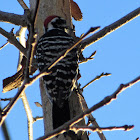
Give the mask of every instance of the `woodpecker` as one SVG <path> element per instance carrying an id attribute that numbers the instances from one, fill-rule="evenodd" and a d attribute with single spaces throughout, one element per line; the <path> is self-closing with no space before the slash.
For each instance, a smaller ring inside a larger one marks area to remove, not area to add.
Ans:
<path id="1" fill-rule="evenodd" d="M 55 129 L 69 120 L 70 120 L 69 102 L 68 101 L 69 97 L 74 89 L 77 78 L 78 68 L 78 61 L 77 48 L 74 48 L 61 60 L 51 69 L 51 74 L 44 76 L 43 79 L 45 85 L 46 91 L 52 103 L 53 128 Z M 57 56 L 61 55 L 63 51 L 67 49 L 74 44 L 74 40 L 73 37 L 68 34 L 69 27 L 67 26 L 66 22 L 67 21 L 62 18 L 58 16 L 50 16 L 45 19 L 44 23 L 45 33 L 39 40 L 36 47 L 36 57 L 39 69 L 41 71 L 47 66 L 49 66 L 52 62 L 56 60 Z"/>

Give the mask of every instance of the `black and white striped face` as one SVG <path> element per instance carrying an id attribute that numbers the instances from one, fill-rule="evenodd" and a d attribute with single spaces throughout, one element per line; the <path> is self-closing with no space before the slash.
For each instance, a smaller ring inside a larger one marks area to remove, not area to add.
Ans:
<path id="1" fill-rule="evenodd" d="M 44 27 L 48 30 L 47 31 L 54 29 L 60 29 L 64 31 L 65 31 L 66 27 L 67 28 L 66 22 L 67 21 L 62 18 L 57 16 L 58 17 L 54 17 L 46 26 L 48 27 Z"/>

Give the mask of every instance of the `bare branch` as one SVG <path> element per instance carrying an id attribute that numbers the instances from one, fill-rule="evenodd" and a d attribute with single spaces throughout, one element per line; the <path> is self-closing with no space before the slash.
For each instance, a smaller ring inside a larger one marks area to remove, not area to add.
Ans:
<path id="1" fill-rule="evenodd" d="M 34 118 L 34 122 L 38 121 L 39 120 L 43 120 L 43 116 L 41 117 L 38 116 Z"/>
<path id="2" fill-rule="evenodd" d="M 103 131 L 112 131 L 116 130 L 114 131 L 119 130 L 129 131 L 132 130 L 134 127 L 134 125 L 126 125 L 122 126 L 118 126 L 106 127 L 101 127 L 87 126 L 74 126 L 69 129 L 72 130 L 76 133 L 79 131 L 86 131 L 99 132 L 99 133 Z"/>
<path id="3" fill-rule="evenodd" d="M 82 89 L 81 91 L 80 86 L 78 86 L 78 94 L 79 98 L 82 108 L 83 112 L 84 111 L 88 110 L 88 106 L 85 100 L 85 99 L 82 94 Z M 88 114 L 90 115 L 87 115 L 88 121 L 87 127 L 88 126 L 91 124 L 95 127 L 97 127 L 95 128 L 99 127 L 98 123 L 97 123 L 95 118 L 94 118 L 92 114 Z M 106 140 L 106 139 L 102 131 L 98 132 L 97 133 L 101 140 Z"/>
<path id="4" fill-rule="evenodd" d="M 39 8 L 38 8 L 40 4 L 40 0 L 36 0 L 36 5 L 33 17 L 33 22 L 34 26 L 36 23 L 36 19 L 38 12 Z"/>
<path id="5" fill-rule="evenodd" d="M 95 81 L 100 79 L 101 78 L 105 76 L 110 76 L 112 74 L 108 73 L 102 73 L 101 75 L 97 76 L 92 80 L 80 89 L 82 90 L 88 86 Z"/>
<path id="6" fill-rule="evenodd" d="M 33 120 L 32 112 L 29 105 L 25 92 L 23 92 L 23 94 L 21 96 L 22 100 L 25 110 L 28 122 L 28 136 L 29 140 L 33 140 L 33 126 L 34 118 Z"/>
<path id="7" fill-rule="evenodd" d="M 117 97 L 121 92 L 129 87 L 130 87 L 138 82 L 140 82 L 140 76 L 138 77 L 132 81 L 126 84 L 121 84 L 115 92 L 111 95 L 107 97 L 106 97 L 101 101 L 95 105 L 93 106 L 89 109 L 85 111 L 79 115 L 75 117 L 71 120 L 67 122 L 63 125 L 59 127 L 53 131 L 44 136 L 37 139 L 38 140 L 42 140 L 46 139 L 47 140 L 56 136 L 67 131 L 67 130 L 71 129 L 72 126 L 82 120 L 83 118 L 91 113 L 96 110 L 110 103 L 114 100 L 118 98 Z"/>
<path id="8" fill-rule="evenodd" d="M 32 61 L 33 56 L 30 54 L 32 54 L 32 50 L 33 36 L 33 30 L 31 29 L 33 29 L 32 25 L 30 25 L 29 30 L 29 36 L 26 44 L 27 52 L 26 66 L 25 69 L 25 75 L 24 80 L 28 80 L 29 79 L 29 75 Z"/>
<path id="9" fill-rule="evenodd" d="M 127 23 L 137 17 L 140 16 L 140 7 L 130 13 L 123 17 L 117 21 L 113 23 L 108 26 L 107 26 L 90 37 L 86 39 L 81 42 L 82 46 L 81 47 L 82 50 L 89 46 L 90 45 L 96 42 L 97 41 L 98 41 L 102 38 L 114 31 Z"/>
<path id="10" fill-rule="evenodd" d="M 68 53 L 69 52 L 75 47 L 86 37 L 91 33 L 98 29 L 100 27 L 93 27 L 95 28 L 90 28 L 88 32 L 78 40 L 75 44 L 71 46 L 67 49 L 63 51 L 61 55 L 57 57 L 55 61 L 52 62 L 49 66 L 44 68 L 42 71 L 42 72 L 46 71 L 46 69 L 50 70 L 55 64 L 56 66 L 56 62 L 57 63 L 65 57 Z"/>
<path id="11" fill-rule="evenodd" d="M 22 93 L 23 93 L 26 88 L 25 84 L 23 84 L 17 93 L 13 99 L 12 97 L 12 99 L 8 105 L 5 109 L 5 110 L 2 111 L 0 115 L 0 127 L 7 116 L 9 112 L 10 112 L 14 105 L 17 101 Z"/>
<path id="12" fill-rule="evenodd" d="M 34 76 L 34 77 L 24 81 L 24 82 L 20 88 L 19 89 L 16 95 L 15 94 L 15 98 L 14 96 L 11 101 L 9 103 L 3 110 L 0 115 L 0 127 L 7 116 L 8 114 L 11 110 L 19 98 L 22 93 L 23 93 L 25 89 L 39 78 L 45 75 L 51 74 L 46 72 L 45 72 L 40 74 L 36 76 Z"/>
<path id="13" fill-rule="evenodd" d="M 68 49 L 64 51 L 64 53 L 59 56 L 56 60 L 51 63 L 48 67 L 44 68 L 42 72 L 32 78 L 30 78 L 28 77 L 29 73 L 28 67 L 30 63 L 29 61 L 31 53 L 31 47 L 29 51 L 28 49 L 28 53 L 27 60 L 28 60 L 26 66 L 26 75 L 24 79 L 24 82 L 20 88 L 17 94 L 16 95 L 8 105 L 8 107 L 6 107 L 6 108 L 2 113 L 0 116 L 0 124 L 2 124 L 5 119 L 7 115 L 10 111 L 14 105 L 17 101 L 20 95 L 23 93 L 27 86 L 31 85 L 31 84 L 39 78 L 45 75 L 47 75 L 51 73 L 52 72 L 46 72 L 46 68 L 49 71 L 52 67 L 67 55 L 67 53 L 80 43 L 83 39 L 84 38 L 90 33 L 96 30 L 98 27 L 96 28 L 91 28 L 80 40 Z M 2 31 L 6 32 L 7 34 L 7 32 L 2 29 Z M 32 42 L 31 40 L 30 44 Z"/>
<path id="14" fill-rule="evenodd" d="M 8 40 L 5 44 L 0 47 L 0 50 L 4 48 L 5 46 L 9 44 Z"/>
<path id="15" fill-rule="evenodd" d="M 29 33 L 27 43 L 26 41 L 27 54 L 27 58 L 25 70 L 25 79 L 23 80 L 28 80 L 29 78 L 29 74 L 31 71 L 31 67 L 33 59 L 34 51 L 35 47 L 35 43 L 34 34 L 35 36 L 34 29 L 34 23 L 32 21 L 31 17 L 31 13 L 28 9 L 26 12 L 28 24 L 28 29 Z"/>
<path id="16" fill-rule="evenodd" d="M 17 101 L 20 95 L 23 93 L 27 86 L 31 85 L 34 81 L 43 76 L 50 73 L 51 72 L 47 73 L 49 72 L 46 72 L 46 68 L 39 74 L 30 79 L 28 77 L 28 68 L 26 70 L 26 76 L 25 76 L 23 85 L 21 86 L 17 94 L 16 95 L 8 105 L 8 107 L 6 107 L 6 108 L 2 113 L 0 116 L 0 124 L 2 124 L 5 119 L 7 115 L 10 111 L 14 105 Z M 47 69 L 48 71 L 57 63 L 66 56 L 69 51 L 73 49 L 76 45 L 80 43 L 84 37 L 85 37 L 90 33 L 96 30 L 98 28 L 91 28 L 80 40 L 68 49 L 62 54 L 53 62 L 47 67 Z M 29 60 L 31 53 L 30 54 L 31 49 L 28 53 L 27 59 L 28 57 L 28 61 Z M 26 66 L 30 66 L 29 65 L 30 62 L 27 61 L 27 62 Z"/>
<path id="17" fill-rule="evenodd" d="M 48 75 L 52 72 L 42 72 L 38 74 L 32 78 L 30 78 L 30 80 L 29 85 L 33 84 L 36 80 L 46 75 Z"/>
<path id="18" fill-rule="evenodd" d="M 20 26 L 26 27 L 27 25 L 27 24 L 26 20 L 25 15 L 19 15 L 11 13 L 0 11 L 0 22 L 4 22 L 14 24 Z"/>
<path id="19" fill-rule="evenodd" d="M 3 132 L 4 137 L 6 140 L 10 140 L 9 132 L 8 131 L 6 123 L 4 122 L 1 127 L 1 128 Z M 0 104 L 0 113 L 2 111 L 1 106 Z"/>
<path id="20" fill-rule="evenodd" d="M 16 47 L 17 47 L 17 50 L 18 48 L 20 52 L 22 52 L 26 57 L 26 50 L 19 42 L 16 38 L 17 37 L 13 36 L 13 34 L 7 32 L 3 29 L 0 27 L 0 34 L 1 34 L 8 39 L 8 42 L 12 44 Z"/>
<path id="21" fill-rule="evenodd" d="M 24 10 L 26 9 L 30 9 L 28 7 L 23 0 L 17 0 L 21 6 Z"/>
<path id="22" fill-rule="evenodd" d="M 35 102 L 35 104 L 37 107 L 41 107 L 42 109 L 42 105 L 38 102 Z"/>
<path id="23" fill-rule="evenodd" d="M 138 77 L 132 81 L 126 84 L 121 84 L 115 92 L 111 95 L 106 97 L 101 101 L 89 109 L 87 110 L 82 114 L 81 113 L 81 117 L 78 117 L 80 118 L 76 120 L 78 121 L 73 122 L 71 125 L 71 126 L 77 123 L 78 122 L 84 117 L 88 115 L 92 112 L 100 108 L 101 107 L 110 103 L 114 100 L 118 98 L 117 97 L 121 92 L 129 87 L 130 87 L 140 81 L 140 76 Z"/>
<path id="24" fill-rule="evenodd" d="M 25 92 L 23 92 L 21 96 L 22 101 L 23 103 L 27 118 L 28 122 L 28 138 L 29 140 L 33 140 L 33 123 L 34 121 L 31 109 L 26 96 Z M 25 47 L 25 42 L 26 42 L 25 38 L 25 34 L 26 28 L 21 27 L 17 33 L 15 33 L 19 35 L 19 40 L 21 44 Z M 19 68 L 22 64 L 21 65 L 21 60 L 19 59 L 19 63 L 18 66 Z M 22 56 L 21 52 L 19 57 L 20 59 L 21 57 L 23 61 L 23 54 Z M 30 57 L 28 53 L 27 54 L 27 59 Z M 27 78 L 29 78 L 28 76 Z M 26 83 L 26 80 L 25 81 Z"/>
<path id="25" fill-rule="evenodd" d="M 91 60 L 95 59 L 93 57 L 95 56 L 96 52 L 95 50 L 89 57 L 85 58 L 82 56 L 82 60 L 80 60 L 79 64 L 85 63 L 86 62 L 90 60 Z"/>
<path id="26" fill-rule="evenodd" d="M 92 32 L 96 30 L 96 29 L 100 27 L 94 27 L 96 28 L 92 28 L 81 38 L 80 39 L 80 40 L 76 42 L 76 43 L 66 50 L 64 50 L 62 54 L 55 59 L 55 61 L 54 61 L 48 66 L 43 69 L 42 72 L 41 72 L 32 78 L 31 77 L 30 84 L 31 84 L 36 80 L 39 78 L 41 78 L 41 77 L 49 74 L 52 72 L 46 72 L 48 69 L 48 71 L 62 59 L 69 53 L 67 52 L 69 52 L 80 43 L 83 39 L 84 38 Z"/>
<path id="27" fill-rule="evenodd" d="M 11 98 L 3 98 L 5 99 L 1 98 L 0 97 L 0 101 L 11 101 L 13 99 Z"/>

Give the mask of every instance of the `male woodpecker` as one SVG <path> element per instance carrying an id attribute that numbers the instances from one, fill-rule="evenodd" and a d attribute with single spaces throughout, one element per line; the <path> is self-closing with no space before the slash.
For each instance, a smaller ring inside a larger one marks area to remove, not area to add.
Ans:
<path id="1" fill-rule="evenodd" d="M 78 68 L 78 61 L 77 48 L 74 48 L 61 60 L 51 69 L 51 74 L 48 75 L 43 77 L 44 85 L 45 83 L 46 92 L 48 95 L 52 103 L 52 108 L 53 112 L 52 117 L 53 115 L 53 127 L 54 129 L 60 126 L 69 120 L 70 120 L 70 115 L 69 104 L 68 100 L 70 95 L 73 90 L 74 89 L 77 78 Z M 39 40 L 36 47 L 36 57 L 38 64 L 39 70 L 41 71 L 52 62 L 57 59 L 56 58 L 56 57 L 61 55 L 63 51 L 67 49 L 74 44 L 74 40 L 72 36 L 71 36 L 67 33 L 68 27 L 66 24 L 66 20 L 58 16 L 48 16 L 44 22 L 45 32 L 45 33 Z"/>

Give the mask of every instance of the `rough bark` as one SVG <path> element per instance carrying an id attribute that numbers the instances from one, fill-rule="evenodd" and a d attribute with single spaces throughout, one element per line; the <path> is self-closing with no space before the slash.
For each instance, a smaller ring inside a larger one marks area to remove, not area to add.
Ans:
<path id="1" fill-rule="evenodd" d="M 39 37 L 41 37 L 44 32 L 43 25 L 43 21 L 44 23 L 45 18 L 51 15 L 57 15 L 62 17 L 65 19 L 66 19 L 68 25 L 71 26 L 72 26 L 71 15 L 70 4 L 70 0 L 40 0 L 39 9 L 38 7 L 37 17 L 35 20 L 35 29 L 37 33 L 39 39 Z M 43 85 L 43 81 L 44 80 L 40 79 L 40 83 L 41 95 L 43 112 L 44 120 L 44 125 L 45 135 L 53 129 L 52 124 L 52 106 L 50 102 L 49 101 L 48 97 L 46 96 L 46 92 Z M 77 115 L 82 111 L 79 100 L 77 94 L 73 94 L 70 98 L 70 106 L 71 118 L 75 117 Z M 35 7 L 36 3 L 36 0 L 30 0 L 30 7 L 33 14 L 34 14 Z M 61 140 L 70 139 L 72 138 L 66 138 L 62 135 L 60 135 L 57 140 Z M 82 139 L 85 140 L 89 139 L 88 138 L 85 132 L 85 135 L 82 135 Z M 84 121 L 82 121 L 82 126 L 84 123 Z M 79 133 L 80 136 L 83 133 Z M 72 139 L 74 140 L 73 137 Z"/>

